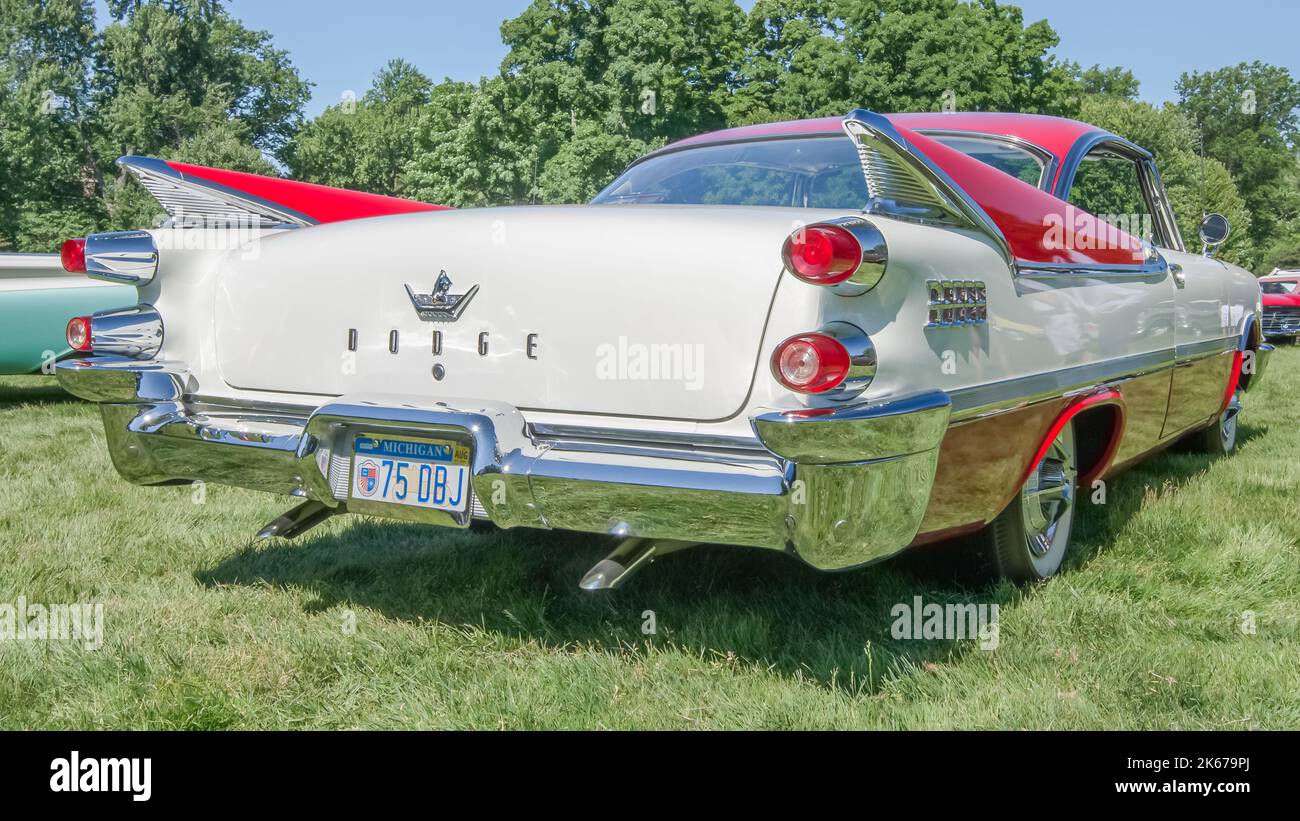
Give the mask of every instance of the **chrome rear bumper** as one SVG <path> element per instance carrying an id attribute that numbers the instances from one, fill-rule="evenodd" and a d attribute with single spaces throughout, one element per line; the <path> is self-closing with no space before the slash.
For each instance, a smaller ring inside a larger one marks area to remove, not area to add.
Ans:
<path id="1" fill-rule="evenodd" d="M 677 437 L 585 428 L 560 431 L 530 426 L 517 409 L 498 402 L 442 402 L 426 397 L 366 395 L 342 397 L 315 408 L 214 404 L 191 395 L 192 382 L 182 363 L 87 360 L 62 362 L 57 369 L 62 385 L 74 395 L 100 403 L 112 460 L 120 475 L 137 484 L 159 484 L 200 480 L 311 499 L 338 510 L 465 528 L 474 516 L 504 527 L 526 526 L 658 539 L 707 541 L 789 551 L 819 569 L 844 569 L 888 557 L 912 542 L 925 511 L 949 411 L 948 397 L 937 392 L 874 405 L 851 406 L 833 412 L 770 414 L 754 420 L 755 438 Z M 423 436 L 462 443 L 470 447 L 473 502 L 463 514 L 350 498 L 352 440 L 361 432 Z"/>

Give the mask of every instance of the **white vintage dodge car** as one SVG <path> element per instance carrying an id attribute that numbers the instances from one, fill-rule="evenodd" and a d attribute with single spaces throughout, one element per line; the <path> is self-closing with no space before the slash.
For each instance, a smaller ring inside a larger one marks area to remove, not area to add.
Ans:
<path id="1" fill-rule="evenodd" d="M 121 160 L 173 216 L 166 228 L 85 238 L 85 273 L 138 287 L 139 307 L 70 321 L 69 344 L 87 356 L 59 365 L 60 382 L 75 395 L 101 403 L 112 460 L 124 478 L 144 485 L 210 481 L 284 494 L 300 500 L 259 535 L 290 537 L 345 511 L 463 528 L 475 521 L 616 535 L 623 540 L 580 581 L 587 590 L 616 586 L 653 557 L 706 541 L 782 551 L 824 571 L 861 567 L 915 545 L 966 536 L 996 576 L 1024 582 L 1056 573 L 1068 549 L 1077 491 L 1182 438 L 1220 455 L 1233 450 L 1242 392 L 1263 374 L 1260 290 L 1252 275 L 1209 256 L 1228 230 L 1221 216 L 1206 217 L 1201 253 L 1186 252 L 1151 155 L 1120 137 L 1072 120 L 1012 114 L 879 114 L 858 110 L 844 117 L 741 128 L 689 138 L 639 159 L 587 206 L 454 209 L 134 156 Z"/>

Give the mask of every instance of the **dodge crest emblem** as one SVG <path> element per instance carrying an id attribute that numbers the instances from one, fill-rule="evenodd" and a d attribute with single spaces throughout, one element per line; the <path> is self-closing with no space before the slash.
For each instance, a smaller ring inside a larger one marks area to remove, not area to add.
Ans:
<path id="1" fill-rule="evenodd" d="M 446 322 L 456 321 L 479 289 L 478 285 L 472 286 L 466 293 L 459 295 L 449 294 L 453 282 L 445 270 L 441 270 L 431 293 L 420 293 L 408 283 L 404 286 L 420 319 L 425 321 Z"/>

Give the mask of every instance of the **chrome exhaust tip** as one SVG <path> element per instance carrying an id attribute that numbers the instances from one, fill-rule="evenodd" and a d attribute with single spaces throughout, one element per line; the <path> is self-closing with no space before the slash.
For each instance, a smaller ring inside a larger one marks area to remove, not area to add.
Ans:
<path id="1" fill-rule="evenodd" d="M 318 501 L 310 500 L 298 505 L 275 519 L 259 530 L 256 536 L 260 539 L 267 539 L 275 537 L 294 538 L 319 524 L 334 515 L 344 512 L 344 505 L 331 508 Z"/>
<path id="2" fill-rule="evenodd" d="M 656 557 L 694 546 L 699 542 L 629 538 L 623 541 L 606 557 L 592 567 L 579 582 L 579 587 L 587 592 L 617 588 L 639 570 L 652 562 Z"/>

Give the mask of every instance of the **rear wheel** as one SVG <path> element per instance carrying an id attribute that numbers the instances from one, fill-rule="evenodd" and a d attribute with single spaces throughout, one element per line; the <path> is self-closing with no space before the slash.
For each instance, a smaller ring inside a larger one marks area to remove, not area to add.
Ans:
<path id="1" fill-rule="evenodd" d="M 1235 449 L 1237 434 L 1237 421 L 1242 407 L 1241 402 L 1242 390 L 1238 389 L 1234 394 L 1227 407 L 1219 416 L 1216 422 L 1197 434 L 1196 444 L 1199 450 L 1214 456 L 1225 456 L 1231 454 Z"/>
<path id="2" fill-rule="evenodd" d="M 1040 581 L 1054 575 L 1060 567 L 1068 549 L 1075 507 L 1077 471 L 1073 422 L 1066 424 L 1053 441 L 1047 453 L 1026 480 L 1020 491 L 1007 507 L 980 535 L 986 569 L 990 575 L 1017 583 Z"/>

